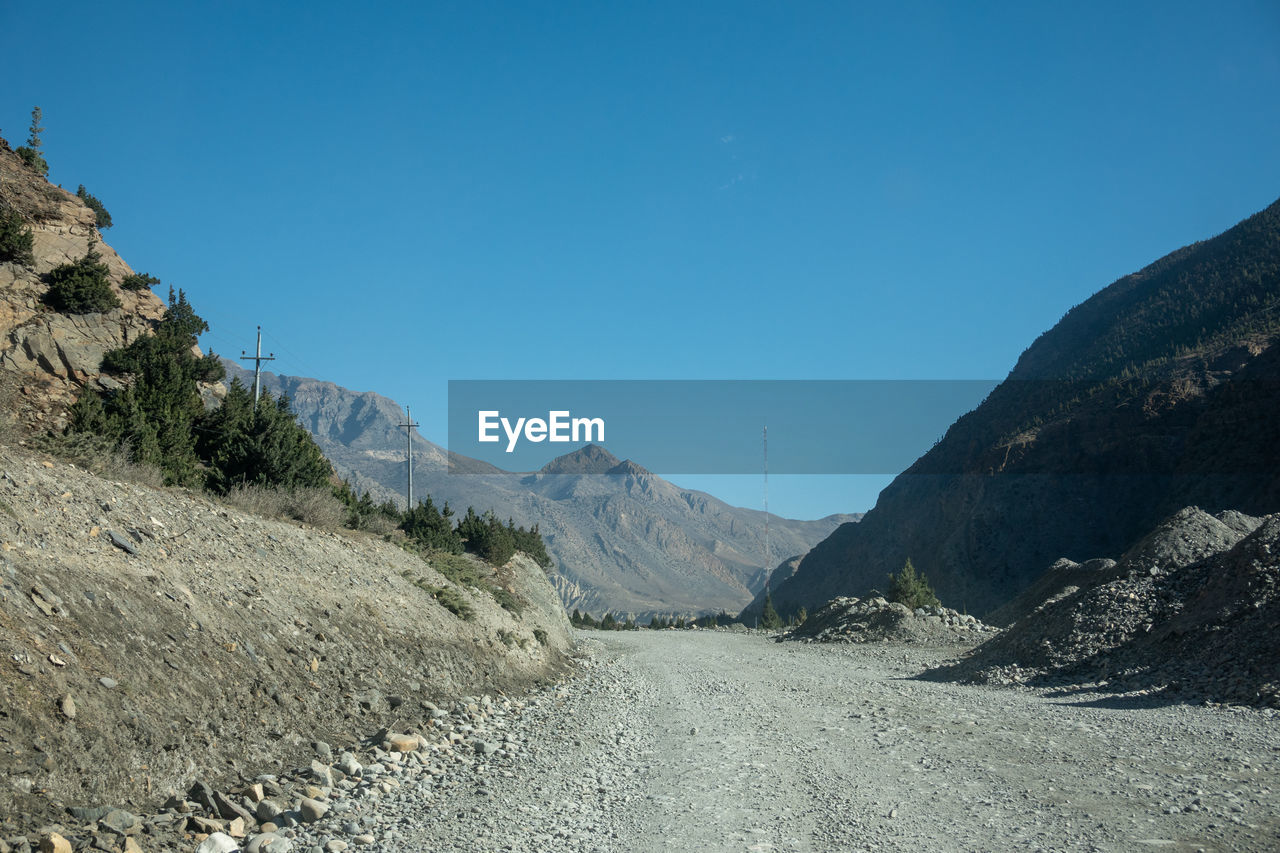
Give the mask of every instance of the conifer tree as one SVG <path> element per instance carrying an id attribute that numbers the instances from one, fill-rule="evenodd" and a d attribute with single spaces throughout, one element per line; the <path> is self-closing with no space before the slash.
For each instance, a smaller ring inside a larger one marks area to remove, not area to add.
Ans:
<path id="1" fill-rule="evenodd" d="M 45 129 L 41 124 L 42 116 L 42 109 L 38 106 L 34 106 L 32 112 L 32 116 L 27 144 L 16 148 L 15 152 L 24 162 L 27 166 L 42 176 L 46 176 L 48 172 L 48 165 L 42 154 L 42 142 L 41 135 Z"/>
<path id="2" fill-rule="evenodd" d="M 776 630 L 782 627 L 782 621 L 778 613 L 775 608 L 770 590 L 766 589 L 766 595 L 760 618 L 760 627 L 769 630 Z"/>
<path id="3" fill-rule="evenodd" d="M 890 574 L 889 600 L 900 603 L 912 609 L 924 607 L 941 606 L 939 601 L 924 575 L 918 575 L 909 557 L 898 575 Z"/>
<path id="4" fill-rule="evenodd" d="M 9 208 L 0 213 L 0 263 L 11 262 L 27 266 L 34 266 L 33 245 L 33 233 L 16 209 Z"/>

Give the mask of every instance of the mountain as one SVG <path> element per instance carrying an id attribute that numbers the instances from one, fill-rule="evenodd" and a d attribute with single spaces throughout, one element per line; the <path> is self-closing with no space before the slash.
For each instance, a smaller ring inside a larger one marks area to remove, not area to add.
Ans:
<path id="1" fill-rule="evenodd" d="M 490 509 L 523 525 L 538 524 L 555 564 L 552 579 L 565 604 L 598 613 L 608 610 L 647 615 L 741 609 L 764 584 L 764 514 L 760 511 L 733 507 L 706 493 L 681 488 L 629 460 L 621 460 L 594 443 L 552 460 L 535 473 L 511 473 L 455 453 L 453 473 L 449 472 L 447 450 L 414 434 L 414 495 L 447 502 L 455 509 Z M 342 476 L 377 499 L 403 501 L 406 476 L 402 409 L 392 400 L 371 392 L 355 392 L 325 381 L 262 373 L 263 387 L 275 394 L 288 393 L 295 411 Z M 770 547 L 773 554 L 802 553 L 856 515 L 834 515 L 812 522 L 770 517 Z M 227 359 L 228 378 L 250 382 L 252 374 Z"/>
<path id="2" fill-rule="evenodd" d="M 778 608 L 814 607 L 837 595 L 859 595 L 884 584 L 908 557 L 926 574 L 945 603 L 982 613 L 1010 601 L 1058 557 L 1083 561 L 1098 554 L 1121 553 L 1164 518 L 1186 504 L 1212 512 L 1233 509 L 1260 516 L 1280 508 L 1280 346 L 1280 205 L 1280 201 L 1216 237 L 1187 246 L 1108 286 L 1074 309 L 1026 350 L 1010 374 L 977 409 L 957 420 L 938 444 L 892 482 L 859 525 L 843 525 L 805 556 L 796 574 L 773 594 Z"/>

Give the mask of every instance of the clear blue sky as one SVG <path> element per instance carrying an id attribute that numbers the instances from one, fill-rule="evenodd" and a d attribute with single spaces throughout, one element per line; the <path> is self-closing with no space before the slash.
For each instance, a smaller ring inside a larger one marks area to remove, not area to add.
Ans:
<path id="1" fill-rule="evenodd" d="M 31 105 L 44 107 L 50 179 L 72 189 L 80 182 L 105 202 L 117 224 L 105 237 L 136 268 L 181 286 L 213 327 L 204 344 L 237 355 L 261 322 L 281 370 L 381 392 L 411 406 L 427 437 L 443 441 L 448 378 L 1001 378 L 1034 337 L 1097 289 L 1175 248 L 1221 231 L 1280 197 L 1280 7 L 1275 1 L 1212 3 L 560 3 L 69 3 L 0 6 L 0 45 L 5 61 L 0 131 L 15 146 L 25 139 Z M 794 517 L 868 508 L 884 481 L 821 479 L 773 484 L 773 509 Z M 737 503 L 759 504 L 759 482 L 696 479 Z"/>

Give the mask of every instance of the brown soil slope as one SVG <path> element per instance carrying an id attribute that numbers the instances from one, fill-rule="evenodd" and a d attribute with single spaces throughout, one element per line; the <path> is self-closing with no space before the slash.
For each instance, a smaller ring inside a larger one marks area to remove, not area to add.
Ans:
<path id="1" fill-rule="evenodd" d="M 462 621 L 413 581 L 436 587 L 453 586 L 422 560 L 389 544 L 248 516 L 196 494 L 103 481 L 71 466 L 0 447 L 0 814 L 29 820 L 75 805 L 153 805 L 198 778 L 216 783 L 276 766 L 305 763 L 313 739 L 341 746 L 388 726 L 421 724 L 428 712 L 420 703 L 470 692 L 516 690 L 558 670 L 570 645 L 570 628 L 549 581 L 533 562 L 519 556 L 494 577 L 524 604 L 520 616 L 500 608 L 489 594 L 470 589 L 453 590 L 474 608 L 474 620 Z"/>

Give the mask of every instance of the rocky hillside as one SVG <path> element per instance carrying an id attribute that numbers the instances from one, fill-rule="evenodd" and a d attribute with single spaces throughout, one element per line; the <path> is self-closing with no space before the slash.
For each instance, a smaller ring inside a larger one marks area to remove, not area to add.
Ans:
<path id="1" fill-rule="evenodd" d="M 489 508 L 524 525 L 538 524 L 556 565 L 552 578 L 567 608 L 629 612 L 643 620 L 652 615 L 741 609 L 764 584 L 764 513 L 732 506 L 706 493 L 683 489 L 631 462 L 617 459 L 604 448 L 591 445 L 552 461 L 535 474 L 504 473 L 483 462 L 455 455 L 452 475 L 444 449 L 415 435 L 415 492 L 458 507 Z M 344 478 L 378 498 L 403 501 L 405 477 L 402 409 L 392 400 L 370 392 L 355 392 L 324 381 L 263 373 L 264 389 L 290 395 L 293 408 Z M 842 523 L 856 521 L 859 515 L 837 515 L 814 521 L 770 518 L 772 554 L 803 553 Z M 228 376 L 251 380 L 251 374 L 226 359 Z"/>
<path id="2" fill-rule="evenodd" d="M 246 515 L 196 494 L 104 481 L 69 465 L 0 448 L 0 814 L 32 825 L 72 807 L 107 805 L 148 810 L 201 779 L 221 790 L 279 766 L 307 766 L 316 740 L 344 748 L 385 728 L 399 732 L 426 724 L 432 705 L 473 692 L 517 690 L 558 670 L 571 643 L 569 624 L 543 571 L 522 556 L 497 572 L 473 561 L 468 569 L 511 593 L 504 610 L 489 593 L 450 581 L 456 567 L 438 566 L 374 538 L 336 534 Z"/>
<path id="3" fill-rule="evenodd" d="M 0 262 L 0 376 L 7 405 L 22 423 L 41 428 L 60 428 L 65 422 L 65 411 L 84 385 L 112 385 L 113 379 L 99 375 L 102 354 L 148 332 L 164 313 L 165 304 L 148 290 L 130 291 L 118 287 L 125 277 L 134 272 L 100 237 L 94 226 L 95 214 L 76 195 L 54 186 L 28 169 L 4 140 L 0 138 L 0 215 L 15 210 L 32 230 L 34 265 Z M 48 288 L 40 277 L 58 265 L 83 258 L 92 240 L 98 241 L 95 248 L 108 268 L 113 290 L 122 306 L 109 312 L 72 315 L 55 312 L 41 301 Z"/>
<path id="4" fill-rule="evenodd" d="M 773 594 L 778 607 L 816 606 L 838 595 L 863 595 L 910 559 L 929 578 L 946 604 L 982 614 L 1011 601 L 1058 556 L 1081 562 L 1099 554 L 1122 553 L 1163 518 L 1189 503 L 1215 512 L 1234 508 L 1257 516 L 1280 509 L 1280 421 L 1280 346 L 1280 206 L 1278 202 L 1219 236 L 1182 249 L 1109 286 L 1075 308 L 1025 352 L 1010 375 L 979 408 L 954 423 L 941 442 L 889 485 L 860 524 L 843 526 L 806 556 L 795 576 Z"/>

